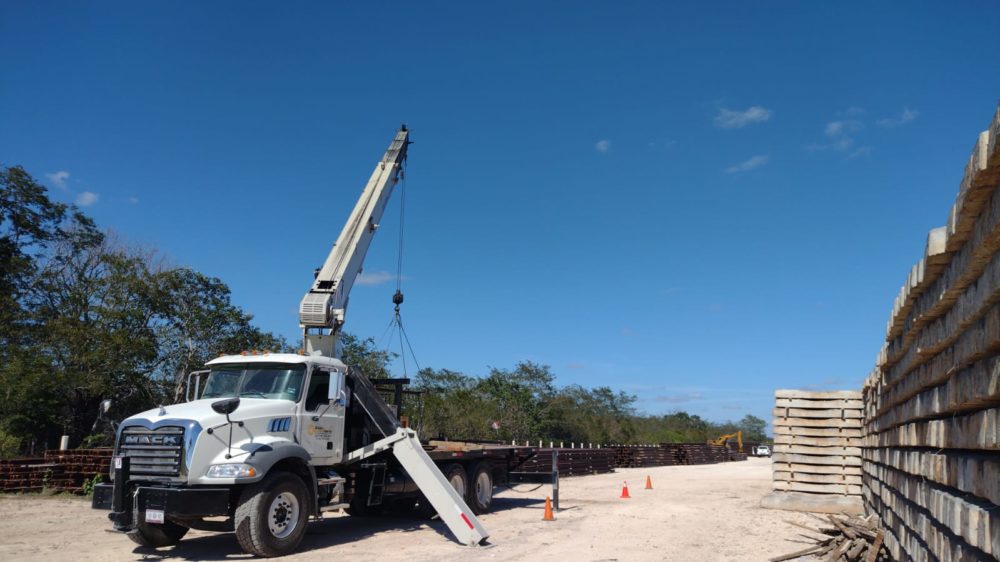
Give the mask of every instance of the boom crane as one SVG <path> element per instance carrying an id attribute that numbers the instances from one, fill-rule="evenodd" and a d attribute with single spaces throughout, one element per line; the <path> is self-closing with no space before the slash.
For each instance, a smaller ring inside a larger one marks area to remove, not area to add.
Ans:
<path id="1" fill-rule="evenodd" d="M 353 211 L 321 268 L 317 272 L 313 285 L 301 300 L 299 314 L 306 353 L 339 358 L 339 337 L 345 318 L 350 292 L 358 276 L 362 271 L 362 264 L 395 184 L 403 177 L 410 131 L 403 124 L 382 158 L 376 166 Z"/>
<path id="2" fill-rule="evenodd" d="M 118 429 L 111 484 L 95 485 L 93 507 L 108 509 L 114 527 L 142 546 L 157 547 L 175 545 L 191 528 L 234 531 L 244 552 L 265 557 L 287 555 L 301 543 L 308 520 L 330 510 L 343 509 L 354 515 L 377 514 L 385 504 L 407 503 L 433 509 L 459 542 L 470 545 L 482 544 L 489 535 L 475 516 L 491 507 L 495 476 L 508 481 L 511 468 L 521 464 L 516 450 L 440 451 L 432 459 L 413 430 L 400 424 L 397 411 L 389 407 L 371 380 L 339 359 L 338 339 L 343 325 L 349 296 L 395 184 L 402 178 L 410 133 L 402 126 L 373 172 L 347 222 L 300 304 L 300 320 L 307 354 L 245 352 L 217 357 L 188 378 L 205 376 L 204 390 L 196 389 L 190 401 L 141 412 L 123 420 Z M 398 306 L 403 299 L 398 289 L 393 301 Z M 225 522 L 205 520 L 224 515 Z"/>

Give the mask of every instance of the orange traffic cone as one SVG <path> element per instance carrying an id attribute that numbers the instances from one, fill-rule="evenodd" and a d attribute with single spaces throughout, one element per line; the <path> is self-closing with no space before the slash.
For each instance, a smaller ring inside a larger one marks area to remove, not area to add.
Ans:
<path id="1" fill-rule="evenodd" d="M 545 502 L 545 509 L 543 519 L 543 521 L 555 521 L 554 517 L 551 502 L 550 497 L 547 496 Z"/>
<path id="2" fill-rule="evenodd" d="M 651 478 L 648 474 L 647 477 L 645 489 L 649 490 L 653 489 Z"/>
<path id="3" fill-rule="evenodd" d="M 622 492 L 620 498 L 623 499 L 630 499 L 631 497 L 628 490 L 627 481 L 624 481 L 623 484 Z"/>

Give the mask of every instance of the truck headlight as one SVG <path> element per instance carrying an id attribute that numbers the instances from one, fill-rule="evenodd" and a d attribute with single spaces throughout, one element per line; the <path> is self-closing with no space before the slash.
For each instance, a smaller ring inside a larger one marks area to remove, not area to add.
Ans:
<path id="1" fill-rule="evenodd" d="M 250 465 L 241 463 L 229 463 L 223 464 L 210 465 L 207 476 L 211 478 L 248 478 L 256 476 L 256 471 L 254 467 Z"/>

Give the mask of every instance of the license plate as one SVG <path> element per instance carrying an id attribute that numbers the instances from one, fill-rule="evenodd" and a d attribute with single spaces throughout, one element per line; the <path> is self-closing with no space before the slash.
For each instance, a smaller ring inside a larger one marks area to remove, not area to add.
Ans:
<path id="1" fill-rule="evenodd" d="M 149 523 L 160 524 L 164 523 L 164 510 L 151 510 L 147 509 L 145 513 L 145 522 Z"/>

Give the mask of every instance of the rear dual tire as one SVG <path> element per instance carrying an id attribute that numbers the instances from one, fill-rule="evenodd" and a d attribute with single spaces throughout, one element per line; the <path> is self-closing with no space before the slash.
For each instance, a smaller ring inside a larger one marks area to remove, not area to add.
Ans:
<path id="1" fill-rule="evenodd" d="M 492 506 L 494 485 L 492 464 L 487 461 L 480 461 L 471 467 L 469 471 L 461 464 L 455 463 L 442 467 L 442 473 L 449 483 L 475 514 L 481 514 L 489 512 Z M 422 493 L 419 502 L 423 515 L 431 516 L 436 512 Z"/>

